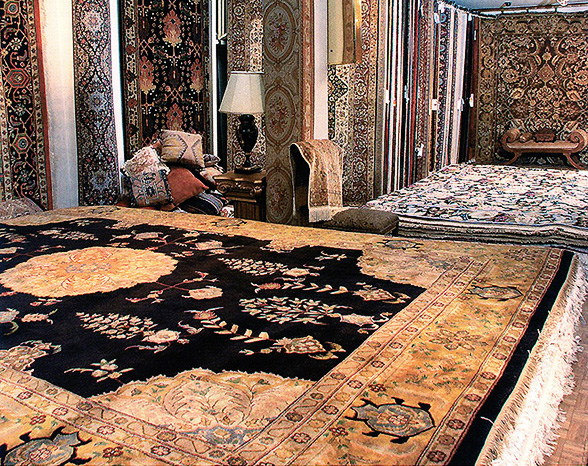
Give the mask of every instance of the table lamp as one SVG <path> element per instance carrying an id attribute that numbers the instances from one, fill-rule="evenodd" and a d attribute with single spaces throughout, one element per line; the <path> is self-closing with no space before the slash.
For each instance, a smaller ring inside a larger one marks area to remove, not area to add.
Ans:
<path id="1" fill-rule="evenodd" d="M 252 166 L 250 158 L 253 149 L 257 141 L 258 131 L 253 114 L 261 114 L 264 110 L 264 91 L 263 86 L 262 73 L 254 72 L 231 72 L 227 85 L 219 110 L 221 112 L 235 114 L 239 115 L 239 119 L 240 123 L 237 129 L 237 137 L 239 144 L 245 155 L 244 163 L 240 166 L 235 168 L 235 173 L 255 173 L 261 171 L 261 167 Z"/>

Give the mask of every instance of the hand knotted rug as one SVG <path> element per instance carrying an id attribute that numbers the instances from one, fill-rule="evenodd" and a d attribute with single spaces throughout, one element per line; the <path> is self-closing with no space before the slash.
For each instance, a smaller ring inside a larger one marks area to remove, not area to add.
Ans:
<path id="1" fill-rule="evenodd" d="M 575 345 L 573 329 L 585 291 L 585 273 L 572 253 L 547 248 L 404 240 L 379 236 L 273 225 L 235 219 L 102 207 L 61 210 L 9 220 L 0 226 L 0 439 L 0 457 L 5 465 L 35 460 L 36 464 L 230 464 L 467 464 L 543 453 L 542 448 L 522 449 L 515 441 L 522 432 L 531 446 L 555 425 L 558 389 L 534 395 L 545 386 L 565 386 Z"/>

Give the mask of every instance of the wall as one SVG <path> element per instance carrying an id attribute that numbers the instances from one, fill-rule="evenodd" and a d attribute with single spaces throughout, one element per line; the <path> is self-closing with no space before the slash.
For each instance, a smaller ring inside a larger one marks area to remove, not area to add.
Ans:
<path id="1" fill-rule="evenodd" d="M 588 131 L 588 27 L 588 17 L 587 13 L 573 14 L 551 14 L 504 15 L 496 19 L 485 19 L 481 21 L 478 44 L 479 50 L 479 60 L 476 121 L 474 146 L 475 158 L 478 163 L 492 163 L 506 160 L 506 154 L 501 153 L 500 138 L 512 126 L 529 133 L 544 128 L 555 129 L 559 138 L 564 138 L 576 127 Z M 584 162 L 588 162 L 588 151 L 581 154 Z"/>

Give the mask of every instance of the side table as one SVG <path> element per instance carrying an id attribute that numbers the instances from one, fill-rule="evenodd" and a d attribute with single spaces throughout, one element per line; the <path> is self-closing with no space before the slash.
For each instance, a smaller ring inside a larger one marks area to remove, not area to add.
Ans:
<path id="1" fill-rule="evenodd" d="M 266 173 L 265 171 L 249 174 L 238 174 L 233 171 L 215 177 L 218 191 L 234 204 L 236 218 L 265 221 L 266 215 L 265 201 Z"/>

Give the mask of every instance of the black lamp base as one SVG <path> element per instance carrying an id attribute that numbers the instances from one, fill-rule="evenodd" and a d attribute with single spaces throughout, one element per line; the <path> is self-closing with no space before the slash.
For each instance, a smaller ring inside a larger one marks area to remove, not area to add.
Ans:
<path id="1" fill-rule="evenodd" d="M 247 166 L 242 166 L 240 167 L 236 167 L 234 170 L 235 173 L 240 174 L 248 174 L 257 173 L 262 171 L 262 168 L 258 166 L 253 166 L 245 167 Z"/>
<path id="2" fill-rule="evenodd" d="M 256 143 L 258 135 L 258 129 L 255 123 L 255 119 L 254 115 L 244 114 L 239 116 L 240 124 L 237 130 L 237 135 L 238 141 L 245 155 L 245 159 L 242 166 L 234 168 L 235 173 L 242 174 L 246 174 L 257 173 L 263 170 L 258 166 L 252 166 L 250 159 L 251 153 Z"/>

